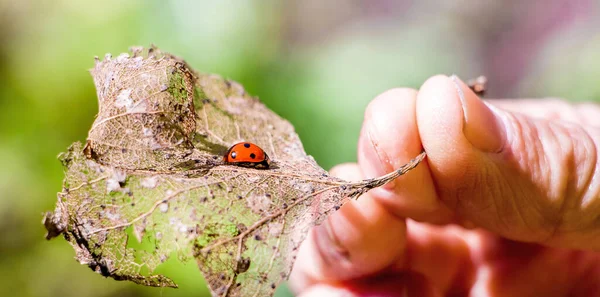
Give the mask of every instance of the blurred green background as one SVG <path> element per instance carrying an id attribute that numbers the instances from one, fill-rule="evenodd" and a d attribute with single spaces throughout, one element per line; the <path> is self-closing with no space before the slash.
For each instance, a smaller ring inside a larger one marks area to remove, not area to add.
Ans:
<path id="1" fill-rule="evenodd" d="M 126 52 L 131 45 L 156 45 L 163 50 L 183 57 L 196 70 L 215 73 L 241 82 L 250 93 L 257 95 L 271 108 L 294 124 L 308 152 L 326 169 L 340 162 L 356 161 L 356 145 L 364 108 L 375 95 L 393 87 L 417 87 L 428 77 L 437 73 L 456 74 L 466 79 L 485 73 L 490 81 L 489 97 L 532 97 L 553 96 L 576 100 L 600 99 L 600 2 L 586 0 L 510 1 L 395 1 L 307 0 L 277 1 L 273 0 L 217 1 L 118 1 L 40 0 L 0 1 L 0 296 L 204 296 L 208 294 L 194 263 L 184 264 L 171 261 L 159 268 L 182 286 L 178 290 L 149 288 L 103 278 L 73 260 L 73 250 L 63 239 L 43 241 L 42 212 L 53 209 L 57 191 L 61 189 L 62 169 L 55 157 L 73 142 L 84 140 L 97 110 L 96 94 L 88 71 L 93 65 L 93 57 Z M 289 295 L 281 290 L 279 296 Z"/>

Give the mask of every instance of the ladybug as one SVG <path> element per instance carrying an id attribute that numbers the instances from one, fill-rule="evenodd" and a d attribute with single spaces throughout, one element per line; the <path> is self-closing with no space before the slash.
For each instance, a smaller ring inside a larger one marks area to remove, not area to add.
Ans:
<path id="1" fill-rule="evenodd" d="M 245 167 L 261 169 L 268 169 L 270 164 L 270 160 L 267 154 L 260 147 L 255 144 L 247 142 L 241 142 L 235 144 L 229 148 L 224 156 L 223 160 L 225 164 L 227 164 Z"/>

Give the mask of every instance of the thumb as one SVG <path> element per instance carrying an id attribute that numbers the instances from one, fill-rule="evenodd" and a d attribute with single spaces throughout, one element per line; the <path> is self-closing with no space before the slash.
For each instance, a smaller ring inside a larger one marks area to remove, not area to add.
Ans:
<path id="1" fill-rule="evenodd" d="M 600 130 L 564 121 L 539 119 L 493 107 L 481 100 L 457 77 L 436 76 L 424 83 L 417 96 L 416 113 L 419 136 L 428 155 L 428 162 L 439 199 L 459 216 L 510 239 L 570 247 L 600 249 L 600 178 L 598 170 L 597 148 L 600 144 Z"/>

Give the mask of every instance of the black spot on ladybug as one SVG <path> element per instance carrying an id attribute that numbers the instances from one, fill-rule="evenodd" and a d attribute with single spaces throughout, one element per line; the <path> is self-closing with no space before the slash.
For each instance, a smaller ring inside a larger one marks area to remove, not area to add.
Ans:
<path id="1" fill-rule="evenodd" d="M 262 237 L 260 235 L 256 234 L 254 237 L 255 240 L 260 241 L 262 240 Z"/>
<path id="2" fill-rule="evenodd" d="M 245 148 L 250 148 L 250 144 L 249 143 L 245 143 L 243 144 Z"/>
<path id="3" fill-rule="evenodd" d="M 237 154 L 235 151 L 231 153 L 231 158 L 234 159 L 236 158 Z"/>
<path id="4" fill-rule="evenodd" d="M 253 160 L 254 159 L 256 158 L 256 155 L 253 153 L 251 153 L 250 156 Z"/>

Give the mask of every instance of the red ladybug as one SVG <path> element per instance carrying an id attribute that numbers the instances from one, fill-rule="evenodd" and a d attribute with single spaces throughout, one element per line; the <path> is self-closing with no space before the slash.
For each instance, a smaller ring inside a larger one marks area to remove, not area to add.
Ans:
<path id="1" fill-rule="evenodd" d="M 270 160 L 267 154 L 260 147 L 255 144 L 247 142 L 240 142 L 230 147 L 227 152 L 224 156 L 224 160 L 225 164 L 229 164 L 238 166 L 254 168 L 261 169 L 268 169 L 270 164 Z"/>

